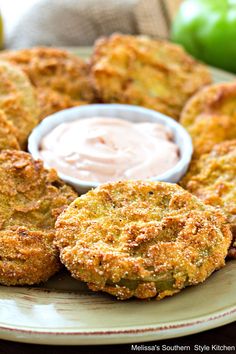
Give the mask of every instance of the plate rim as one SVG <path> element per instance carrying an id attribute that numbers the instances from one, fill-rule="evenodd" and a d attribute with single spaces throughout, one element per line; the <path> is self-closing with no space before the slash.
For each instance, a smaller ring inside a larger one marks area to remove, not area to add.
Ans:
<path id="1" fill-rule="evenodd" d="M 236 305 L 234 305 L 229 308 L 230 309 L 219 311 L 214 315 L 214 311 L 211 315 L 204 316 L 190 320 L 176 321 L 172 323 L 166 323 L 159 325 L 140 326 L 136 326 L 124 327 L 124 329 L 94 330 L 61 330 L 48 330 L 32 329 L 20 328 L 16 326 L 10 326 L 0 323 L 0 331 L 15 332 L 25 334 L 31 334 L 54 336 L 62 335 L 63 336 L 74 336 L 72 335 L 81 336 L 113 335 L 138 334 L 147 334 L 156 332 L 160 332 L 166 330 L 174 331 L 179 329 L 192 328 L 196 326 L 200 326 L 204 324 L 209 324 L 211 323 L 216 325 L 227 320 L 227 324 L 231 322 L 236 321 Z"/>
<path id="2" fill-rule="evenodd" d="M 142 342 L 146 342 L 164 340 L 200 333 L 204 331 L 212 329 L 234 322 L 236 319 L 236 306 L 233 309 L 222 313 L 216 316 L 209 317 L 205 319 L 174 325 L 166 326 L 155 326 L 142 329 L 135 329 L 115 331 L 96 331 L 92 332 L 87 331 L 69 332 L 43 332 L 31 330 L 24 330 L 16 328 L 7 328 L 0 327 L 0 338 L 3 339 L 18 342 L 35 344 L 58 345 L 103 345 L 108 344 L 112 345 L 117 344 L 134 344 Z"/>

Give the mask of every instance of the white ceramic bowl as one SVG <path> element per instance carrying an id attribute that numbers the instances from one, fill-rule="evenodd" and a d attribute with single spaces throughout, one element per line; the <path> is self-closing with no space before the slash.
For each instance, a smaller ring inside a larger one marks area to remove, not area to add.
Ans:
<path id="1" fill-rule="evenodd" d="M 34 159 L 40 159 L 39 148 L 42 137 L 48 133 L 60 123 L 82 119 L 90 118 L 95 116 L 119 118 L 133 122 L 154 122 L 162 124 L 170 128 L 173 134 L 175 143 L 179 146 L 180 156 L 180 160 L 175 166 L 159 176 L 154 176 L 149 180 L 156 181 L 162 181 L 174 183 L 177 183 L 186 172 L 190 163 L 193 149 L 191 139 L 186 130 L 176 121 L 158 112 L 137 106 L 118 104 L 91 104 L 93 105 L 82 106 L 63 110 L 49 116 L 45 119 L 34 129 L 29 138 L 28 145 L 28 149 Z M 59 177 L 72 186 L 81 194 L 86 192 L 90 189 L 96 187 L 102 183 L 88 182 L 82 181 L 76 178 L 71 177 L 59 172 Z M 45 167 L 49 168 L 49 166 L 44 162 Z"/>

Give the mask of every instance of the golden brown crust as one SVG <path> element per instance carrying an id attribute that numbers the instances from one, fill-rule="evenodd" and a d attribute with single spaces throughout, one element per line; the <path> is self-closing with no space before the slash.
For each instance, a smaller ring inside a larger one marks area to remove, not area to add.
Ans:
<path id="1" fill-rule="evenodd" d="M 204 204 L 189 193 L 176 185 L 158 182 L 138 181 L 124 181 L 105 184 L 76 199 L 56 221 L 56 243 L 60 250 L 61 261 L 69 270 L 73 277 L 85 281 L 91 289 L 96 291 L 101 290 L 116 296 L 120 299 L 126 299 L 134 296 L 139 298 L 162 297 L 172 295 L 188 285 L 196 284 L 205 280 L 213 271 L 222 267 L 231 239 L 231 233 L 225 218 L 221 212 Z"/>
<path id="2" fill-rule="evenodd" d="M 0 253 L 1 257 L 0 266 L 0 283 L 7 285 L 26 285 L 36 284 L 47 280 L 60 269 L 60 264 L 58 260 L 58 253 L 56 247 L 53 246 L 54 232 L 45 231 L 30 231 L 26 228 L 20 227 L 16 230 L 0 231 Z"/>
<path id="3" fill-rule="evenodd" d="M 3 110 L 6 115 L 8 121 L 14 126 L 17 139 L 21 147 L 25 149 L 28 136 L 37 123 L 38 109 L 34 90 L 27 77 L 20 69 L 9 63 L 0 60 L 0 109 Z"/>
<path id="4" fill-rule="evenodd" d="M 84 61 L 77 56 L 67 51 L 58 48 L 42 47 L 36 47 L 34 48 L 15 51 L 4 51 L 0 56 L 1 59 L 7 60 L 14 64 L 18 65 L 28 76 L 32 84 L 37 87 L 50 88 L 60 93 L 68 95 L 71 99 L 80 101 L 90 102 L 93 100 L 94 96 L 93 90 L 88 77 L 89 66 Z"/>
<path id="5" fill-rule="evenodd" d="M 189 132 L 192 138 L 194 147 L 194 156 L 197 157 L 205 153 L 210 152 L 214 145 L 218 143 L 236 138 L 236 82 L 230 83 L 222 83 L 209 86 L 204 88 L 193 96 L 187 103 L 182 112 L 180 122 Z"/>
<path id="6" fill-rule="evenodd" d="M 207 68 L 192 58 L 180 47 L 169 42 L 153 40 L 147 37 L 141 36 L 134 36 L 115 34 L 107 38 L 101 39 L 96 43 L 91 63 L 91 69 L 92 77 L 98 96 L 102 101 L 107 102 L 125 103 L 139 105 L 154 109 L 177 119 L 178 119 L 182 108 L 188 98 L 203 86 L 211 82 L 211 77 Z"/>
<path id="7" fill-rule="evenodd" d="M 70 96 L 63 94 L 49 88 L 39 87 L 41 88 L 36 88 L 36 94 L 40 112 L 39 117 L 39 121 L 43 120 L 46 117 L 52 114 L 61 110 L 85 104 L 85 101 L 75 101 L 70 98 Z"/>
<path id="8" fill-rule="evenodd" d="M 209 205 L 217 206 L 223 209 L 231 225 L 234 237 L 236 236 L 236 188 L 235 184 L 236 178 L 236 140 L 232 140 L 230 141 L 226 141 L 214 146 L 210 153 L 202 155 L 199 159 L 194 159 L 187 174 L 180 183 L 182 187 L 186 188 L 187 190 L 195 195 Z"/>
<path id="9" fill-rule="evenodd" d="M 11 122 L 7 120 L 7 118 L 4 112 L 5 111 L 0 110 L 0 151 L 3 150 L 8 149 L 19 150 L 20 148 L 19 144 L 16 137 L 17 133 L 16 130 Z"/>
<path id="10" fill-rule="evenodd" d="M 76 198 L 76 193 L 68 186 L 58 179 L 56 172 L 53 170 L 45 170 L 41 161 L 34 161 L 30 154 L 21 151 L 5 150 L 0 153 L 0 283 L 7 285 L 15 285 L 34 284 L 46 280 L 60 268 L 60 264 L 56 247 L 52 244 L 55 235 L 54 224 L 57 217 L 72 200 Z"/>

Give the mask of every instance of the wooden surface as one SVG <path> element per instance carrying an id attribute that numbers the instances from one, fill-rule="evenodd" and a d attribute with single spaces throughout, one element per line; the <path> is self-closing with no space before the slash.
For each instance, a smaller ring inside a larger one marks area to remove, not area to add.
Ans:
<path id="1" fill-rule="evenodd" d="M 0 354 L 42 354 L 77 354 L 110 353 L 118 354 L 122 353 L 149 352 L 144 350 L 131 351 L 131 344 L 123 345 L 93 346 L 46 346 L 26 344 L 4 341 L 0 341 Z M 192 350 L 190 351 L 181 351 L 175 350 L 173 351 L 155 350 L 155 352 L 164 353 L 170 352 L 177 353 L 179 352 L 184 353 L 184 352 L 193 353 L 195 345 L 207 345 L 211 347 L 211 345 L 217 345 L 236 346 L 236 321 L 234 323 L 212 330 L 190 336 L 161 341 L 141 343 L 132 343 L 132 344 L 143 345 L 147 346 L 152 345 L 162 346 L 167 345 L 172 347 L 176 345 L 181 346 L 190 346 Z M 236 350 L 215 351 L 210 350 L 203 353 L 221 352 L 226 353 L 236 353 Z"/>

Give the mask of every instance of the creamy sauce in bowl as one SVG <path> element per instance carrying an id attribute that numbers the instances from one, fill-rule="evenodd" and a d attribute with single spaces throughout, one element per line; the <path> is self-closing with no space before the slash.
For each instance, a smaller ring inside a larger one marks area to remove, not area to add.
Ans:
<path id="1" fill-rule="evenodd" d="M 104 183 L 102 182 L 114 181 L 122 179 L 145 179 L 157 176 L 174 167 L 179 162 L 179 149 L 173 140 L 173 134 L 168 128 L 161 124 L 149 122 L 135 123 L 121 119 L 104 117 L 95 117 L 86 119 L 80 119 L 70 122 L 61 123 L 46 135 L 42 138 L 40 146 L 40 157 L 44 160 L 48 167 L 53 167 L 59 172 L 83 181 Z"/>

